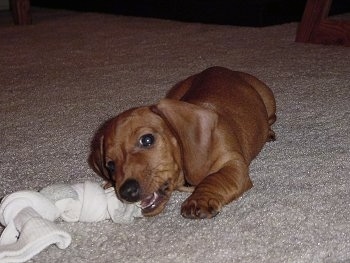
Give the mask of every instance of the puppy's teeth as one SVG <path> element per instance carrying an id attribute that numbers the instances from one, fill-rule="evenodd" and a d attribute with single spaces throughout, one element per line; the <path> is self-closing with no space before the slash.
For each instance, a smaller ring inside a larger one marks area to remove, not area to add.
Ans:
<path id="1" fill-rule="evenodd" d="M 153 205 L 154 205 L 155 202 L 158 197 L 158 195 L 155 191 L 153 194 L 143 200 L 142 199 L 141 206 L 142 209 L 147 208 Z"/>

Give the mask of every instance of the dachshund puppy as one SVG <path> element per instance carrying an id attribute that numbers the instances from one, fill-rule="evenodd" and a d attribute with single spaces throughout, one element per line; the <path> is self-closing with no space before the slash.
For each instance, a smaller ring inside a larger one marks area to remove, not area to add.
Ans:
<path id="1" fill-rule="evenodd" d="M 181 190 L 190 185 L 194 190 L 181 206 L 181 214 L 187 218 L 211 218 L 218 214 L 224 205 L 239 197 L 253 186 L 248 173 L 250 163 L 262 148 L 266 141 L 275 140 L 275 135 L 271 128 L 276 119 L 276 106 L 272 91 L 263 83 L 256 78 L 246 73 L 232 71 L 221 67 L 211 67 L 180 82 L 171 89 L 165 98 L 155 105 L 130 109 L 105 123 L 97 133 L 92 144 L 92 151 L 89 159 L 93 170 L 114 186 L 118 197 L 125 202 L 139 202 L 144 216 L 154 216 L 162 211 L 174 190 Z"/>

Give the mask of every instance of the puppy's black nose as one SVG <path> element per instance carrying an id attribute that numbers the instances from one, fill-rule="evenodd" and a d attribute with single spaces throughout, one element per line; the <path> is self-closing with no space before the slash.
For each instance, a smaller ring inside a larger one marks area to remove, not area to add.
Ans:
<path id="1" fill-rule="evenodd" d="M 140 187 L 139 182 L 133 179 L 130 179 L 126 181 L 125 182 L 121 187 L 119 193 L 121 198 L 129 202 L 135 202 L 139 200 L 140 198 Z"/>

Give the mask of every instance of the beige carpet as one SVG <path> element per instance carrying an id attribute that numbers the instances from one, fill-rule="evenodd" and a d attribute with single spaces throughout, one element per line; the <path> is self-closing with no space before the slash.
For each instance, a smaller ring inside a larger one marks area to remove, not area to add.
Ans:
<path id="1" fill-rule="evenodd" d="M 24 189 L 39 189 L 53 183 L 75 183 L 87 180 L 100 181 L 89 168 L 86 161 L 89 150 L 89 144 L 94 132 L 103 121 L 130 107 L 155 103 L 178 80 L 212 65 L 219 65 L 251 73 L 265 81 L 275 93 L 278 106 L 278 120 L 274 127 L 279 140 L 267 145 L 251 166 L 251 176 L 255 186 L 241 198 L 228 206 L 213 220 L 193 221 L 182 218 L 179 213 L 180 204 L 187 194 L 175 192 L 165 212 L 156 217 L 137 220 L 132 225 L 118 225 L 108 221 L 97 223 L 57 223 L 71 234 L 73 239 L 71 246 L 64 250 L 51 246 L 33 259 L 32 262 L 198 262 L 350 262 L 350 49 L 345 47 L 298 44 L 294 42 L 296 23 L 263 28 L 250 28 L 183 23 L 170 21 L 75 12 L 33 9 L 33 26 L 13 27 L 9 11 L 0 13 L 0 185 L 0 196 Z"/>

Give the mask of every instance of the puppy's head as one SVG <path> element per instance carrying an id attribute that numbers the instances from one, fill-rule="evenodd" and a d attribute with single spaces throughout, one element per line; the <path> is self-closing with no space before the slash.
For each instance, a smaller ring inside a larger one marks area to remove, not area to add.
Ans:
<path id="1" fill-rule="evenodd" d="M 185 183 L 181 171 L 181 158 L 180 149 L 177 139 L 162 117 L 152 111 L 150 107 L 142 107 L 129 110 L 106 122 L 97 133 L 92 144 L 92 150 L 89 160 L 90 164 L 96 173 L 97 173 L 114 186 L 118 197 L 122 200 L 128 202 L 140 202 L 143 214 L 146 216 L 152 216 L 161 212 L 169 199 L 173 190 Z"/>

